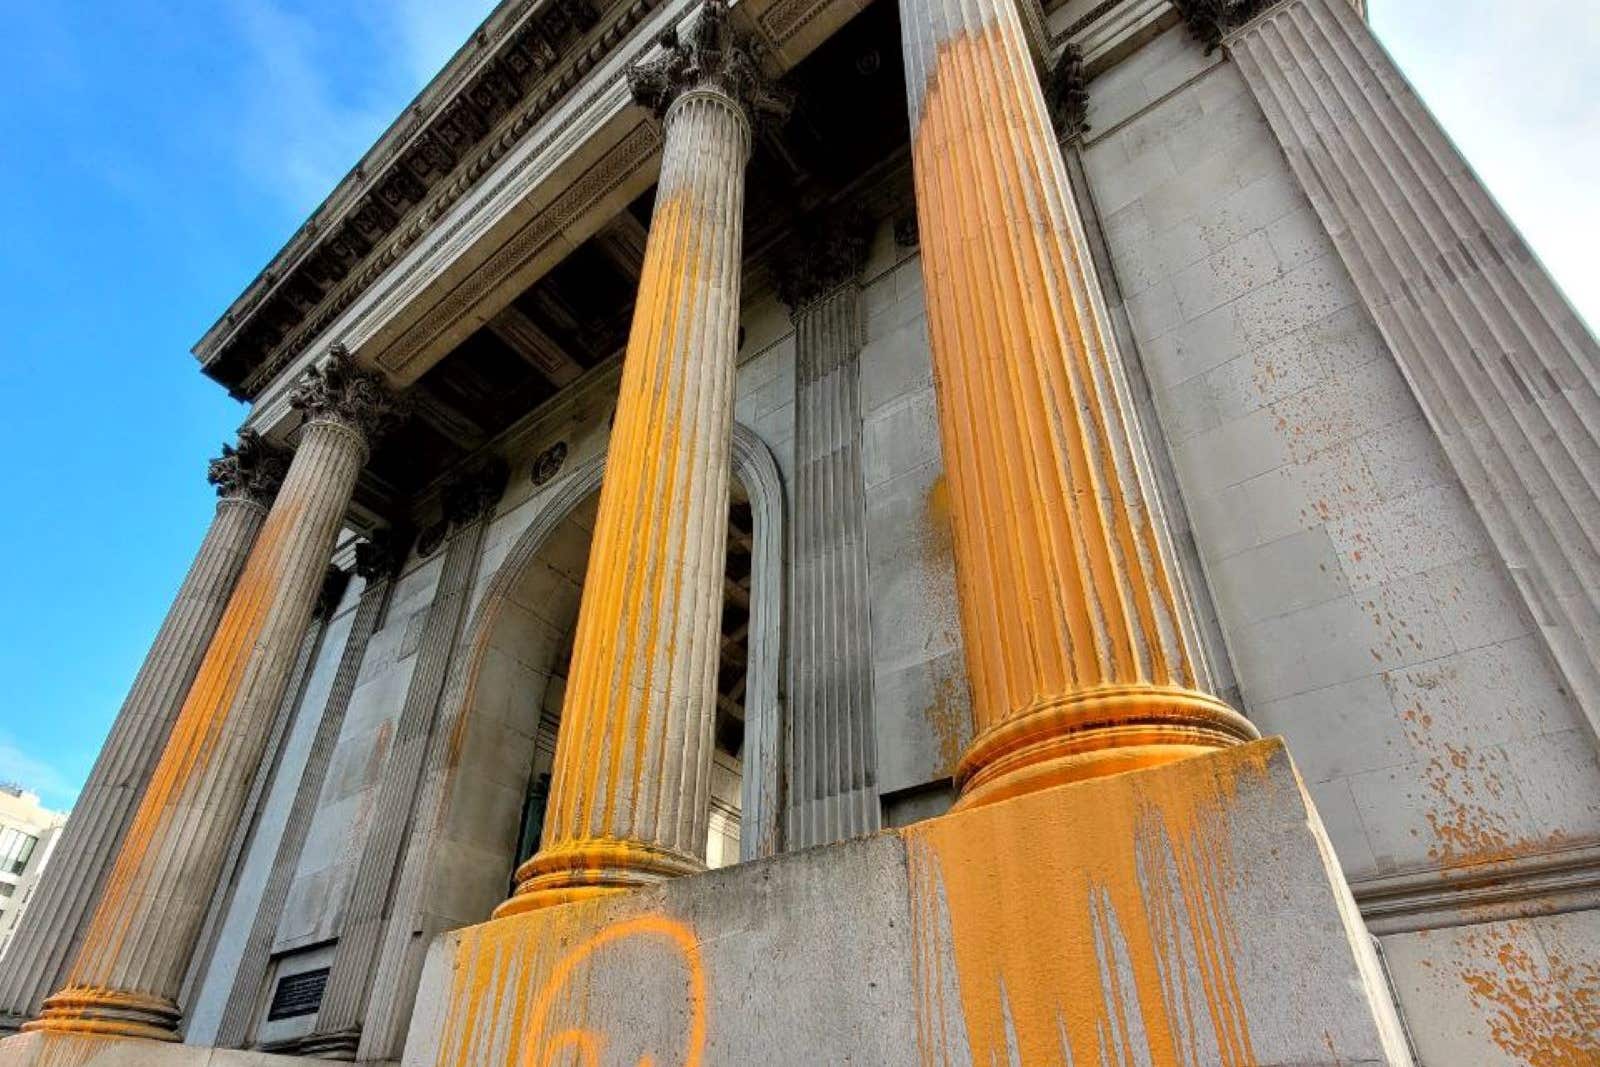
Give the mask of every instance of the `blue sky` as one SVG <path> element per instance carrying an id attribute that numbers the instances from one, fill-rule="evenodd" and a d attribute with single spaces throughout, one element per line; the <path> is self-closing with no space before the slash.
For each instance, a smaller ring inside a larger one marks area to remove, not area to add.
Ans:
<path id="1" fill-rule="evenodd" d="M 0 197 L 7 214 L 0 236 L 0 349 L 0 559 L 8 565 L 0 622 L 0 780 L 18 780 L 61 808 L 74 798 L 211 516 L 215 497 L 204 481 L 205 462 L 236 427 L 244 411 L 201 375 L 187 349 L 490 9 L 492 0 L 72 0 L 11 6 L 0 42 Z M 1583 313 L 1600 323 L 1600 274 L 1591 261 L 1600 240 L 1600 200 L 1591 192 L 1600 159 L 1600 6 L 1554 0 L 1369 0 L 1374 25 Z"/>

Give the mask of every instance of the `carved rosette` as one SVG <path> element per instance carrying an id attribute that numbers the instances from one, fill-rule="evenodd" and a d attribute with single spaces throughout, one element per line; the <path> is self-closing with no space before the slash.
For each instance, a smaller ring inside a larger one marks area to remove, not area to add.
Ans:
<path id="1" fill-rule="evenodd" d="M 809 304 L 843 286 L 858 281 L 864 264 L 871 233 L 871 222 L 863 215 L 852 216 L 819 225 L 804 220 L 794 228 L 796 236 L 781 258 L 778 269 L 780 298 L 796 314 Z"/>
<path id="2" fill-rule="evenodd" d="M 288 467 L 288 458 L 283 451 L 268 443 L 256 431 L 244 430 L 239 433 L 237 445 L 222 444 L 222 455 L 211 460 L 208 467 L 207 479 L 221 499 L 245 500 L 267 506 L 271 503 L 282 483 Z"/>
<path id="3" fill-rule="evenodd" d="M 792 95 L 776 86 L 762 73 L 754 56 L 753 45 L 737 36 L 729 25 L 727 0 L 704 0 L 697 20 L 682 37 L 675 26 L 664 32 L 658 41 L 664 53 L 655 59 L 639 63 L 626 71 L 629 87 L 635 100 L 669 122 L 673 104 L 689 90 L 716 91 L 736 103 L 752 127 L 766 120 L 783 120 L 792 108 Z"/>
<path id="4" fill-rule="evenodd" d="M 391 390 L 381 375 L 361 368 L 343 345 L 335 344 L 325 358 L 306 371 L 290 395 L 291 406 L 304 414 L 308 422 L 330 422 L 350 428 L 361 434 L 369 448 L 386 432 L 407 415 L 406 401 Z"/>
<path id="5" fill-rule="evenodd" d="M 1277 0 L 1173 0 L 1194 36 L 1204 44 L 1208 53 L 1215 50 L 1225 36 L 1251 20 L 1273 4 Z"/>
<path id="6" fill-rule="evenodd" d="M 446 484 L 442 492 L 442 500 L 445 519 L 456 528 L 464 527 L 482 517 L 491 515 L 504 489 L 508 472 L 505 463 L 498 458 L 493 458 L 474 471 L 462 475 Z"/>

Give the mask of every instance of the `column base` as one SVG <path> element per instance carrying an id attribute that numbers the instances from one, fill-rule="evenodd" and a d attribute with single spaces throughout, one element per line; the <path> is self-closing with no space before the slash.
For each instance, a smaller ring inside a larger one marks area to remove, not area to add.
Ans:
<path id="1" fill-rule="evenodd" d="M 335 1061 L 350 1062 L 355 1060 L 361 1037 L 361 1030 L 357 1026 L 328 1033 L 315 1033 L 279 1042 L 260 1045 L 261 1051 L 278 1054 L 286 1054 L 323 1061 Z"/>
<path id="2" fill-rule="evenodd" d="M 45 999 L 39 1016 L 22 1027 L 23 1032 L 75 1033 L 125 1037 L 168 1042 L 177 1041 L 181 1012 L 176 1003 L 167 998 L 109 989 L 93 989 L 68 986 Z"/>
<path id="3" fill-rule="evenodd" d="M 702 859 L 637 841 L 615 839 L 578 841 L 538 852 L 516 870 L 517 887 L 512 897 L 500 905 L 492 915 L 497 919 L 533 910 L 635 890 L 706 869 Z"/>
<path id="4" fill-rule="evenodd" d="M 962 756 L 955 775 L 960 792 L 955 808 L 962 809 L 1086 780 L 1155 767 L 1250 742 L 1260 738 L 1254 726 L 1231 707 L 1201 692 L 1173 687 L 1139 686 L 1106 686 L 1043 701 L 979 733 Z"/>

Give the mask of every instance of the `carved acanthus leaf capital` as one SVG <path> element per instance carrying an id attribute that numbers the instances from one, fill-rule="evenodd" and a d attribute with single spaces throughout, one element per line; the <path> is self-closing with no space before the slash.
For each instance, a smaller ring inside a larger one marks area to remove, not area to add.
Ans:
<path id="1" fill-rule="evenodd" d="M 248 499 L 265 505 L 270 504 L 282 483 L 288 467 L 288 457 L 283 451 L 268 443 L 256 431 L 244 430 L 239 433 L 237 445 L 223 444 L 221 456 L 210 460 L 206 480 L 216 488 L 219 497 L 225 499 Z"/>
<path id="2" fill-rule="evenodd" d="M 802 220 L 794 226 L 794 237 L 781 255 L 778 272 L 780 298 L 795 312 L 841 286 L 859 279 L 864 264 L 872 230 L 872 222 L 864 215 L 852 215 L 845 218 L 819 223 L 815 220 Z"/>
<path id="3" fill-rule="evenodd" d="M 503 460 L 492 458 L 479 468 L 447 482 L 442 492 L 442 500 L 445 517 L 455 527 L 465 526 L 483 516 L 491 514 L 501 495 L 507 479 L 508 469 Z"/>
<path id="4" fill-rule="evenodd" d="M 1208 53 L 1215 50 L 1227 34 L 1247 23 L 1273 4 L 1277 0 L 1173 0 L 1196 38 L 1204 44 Z"/>
<path id="5" fill-rule="evenodd" d="M 753 125 L 765 119 L 786 118 L 792 106 L 792 95 L 772 83 L 761 71 L 749 43 L 739 39 L 728 22 L 727 0 L 704 0 L 697 19 L 683 36 L 673 26 L 658 39 L 664 54 L 628 68 L 627 80 L 635 101 L 664 118 L 675 99 L 691 89 L 715 89 L 734 100 L 743 110 Z"/>
<path id="6" fill-rule="evenodd" d="M 369 583 L 392 575 L 403 561 L 410 542 L 409 531 L 392 528 L 383 528 L 355 544 L 355 572 Z"/>
<path id="7" fill-rule="evenodd" d="M 335 344 L 325 358 L 306 371 L 290 395 L 291 406 L 304 413 L 308 421 L 332 421 L 359 431 L 370 445 L 406 416 L 409 408 L 404 399 L 391 390 L 381 375 L 361 368 L 343 345 Z"/>

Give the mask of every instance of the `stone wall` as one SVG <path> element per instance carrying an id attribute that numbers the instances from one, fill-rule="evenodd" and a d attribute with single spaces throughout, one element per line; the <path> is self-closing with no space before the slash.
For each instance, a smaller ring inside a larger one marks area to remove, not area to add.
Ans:
<path id="1" fill-rule="evenodd" d="M 1286 735 L 1358 897 L 1381 884 L 1392 908 L 1428 905 L 1433 915 L 1409 925 L 1452 925 L 1471 917 L 1438 896 L 1447 878 L 1493 865 L 1519 878 L 1555 857 L 1593 852 L 1600 830 L 1600 766 L 1578 710 L 1562 688 L 1510 579 L 1237 69 L 1175 28 L 1092 82 L 1085 168 L 1127 310 L 1248 713 L 1265 732 Z M 1389 934 L 1389 964 L 1425 1063 L 1483 1062 L 1448 1035 L 1470 1019 L 1482 1031 L 1503 1007 L 1468 979 L 1505 944 L 1551 974 L 1550 955 L 1592 981 L 1597 960 L 1594 938 L 1574 937 L 1570 920 Z M 1583 905 L 1531 894 L 1519 907 L 1536 912 Z"/>

